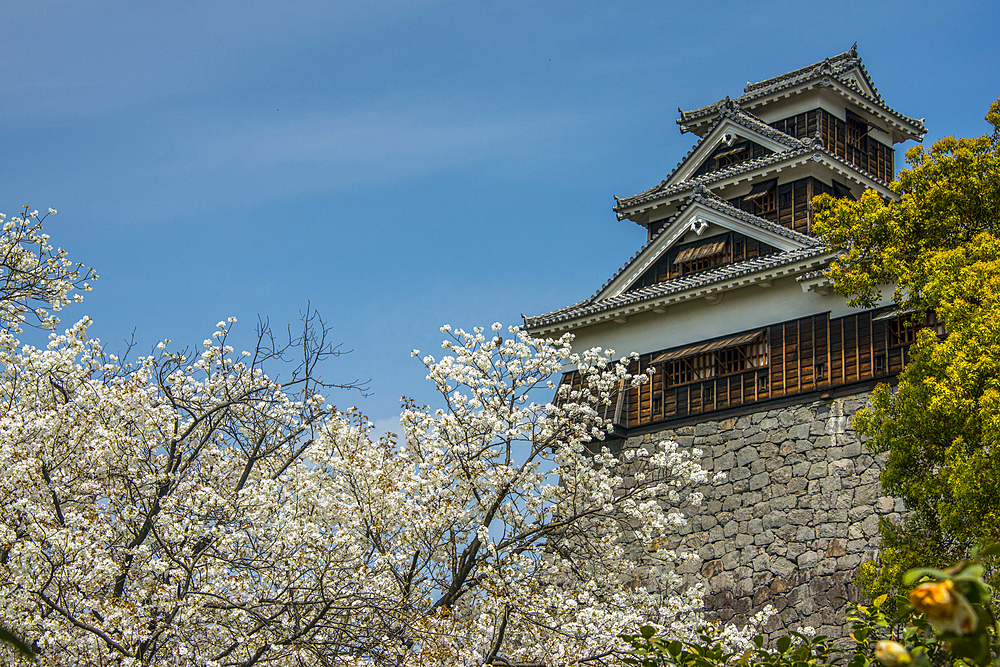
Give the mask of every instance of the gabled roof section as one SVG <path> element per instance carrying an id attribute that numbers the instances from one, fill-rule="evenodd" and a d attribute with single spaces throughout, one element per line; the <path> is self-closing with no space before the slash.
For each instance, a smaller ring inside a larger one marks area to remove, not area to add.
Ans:
<path id="1" fill-rule="evenodd" d="M 742 210 L 715 196 L 703 187 L 697 187 L 691 195 L 687 204 L 671 218 L 667 222 L 648 243 L 644 246 L 621 268 L 616 272 L 588 302 L 600 301 L 623 293 L 643 275 L 647 269 L 682 239 L 685 234 L 703 222 L 709 222 L 767 243 L 783 251 L 818 246 L 819 240 Z"/>
<path id="2" fill-rule="evenodd" d="M 525 328 L 541 333 L 569 328 L 569 323 L 575 321 L 579 325 L 587 325 L 622 317 L 698 297 L 721 293 L 736 288 L 789 275 L 794 275 L 820 267 L 833 255 L 824 246 L 811 246 L 804 248 L 771 254 L 662 282 L 600 301 L 591 299 L 544 315 L 524 318 Z"/>
<path id="3" fill-rule="evenodd" d="M 695 145 L 665 180 L 665 184 L 672 185 L 691 176 L 710 156 L 720 144 L 726 141 L 727 135 L 731 135 L 754 140 L 775 152 L 782 152 L 803 147 L 803 142 L 768 125 L 755 116 L 742 110 L 733 101 L 727 101 L 713 126 Z"/>
<path id="4" fill-rule="evenodd" d="M 763 156 L 672 184 L 665 180 L 653 187 L 636 195 L 624 198 L 615 197 L 617 206 L 612 207 L 620 221 L 635 213 L 632 209 L 661 200 L 676 200 L 679 196 L 700 186 L 722 185 L 737 180 L 747 180 L 755 172 L 762 172 L 753 176 L 755 178 L 779 171 L 788 165 L 809 159 L 826 164 L 845 177 L 858 182 L 867 187 L 876 189 L 886 196 L 892 196 L 888 183 L 849 163 L 826 148 L 820 138 L 809 138 L 801 142 L 801 148 Z"/>
<path id="5" fill-rule="evenodd" d="M 895 124 L 904 135 L 920 140 L 926 132 L 922 120 L 914 119 L 904 115 L 887 106 L 883 101 L 862 63 L 855 45 L 850 50 L 806 67 L 755 83 L 748 83 L 743 94 L 732 100 L 728 98 L 702 108 L 689 111 L 680 110 L 681 117 L 677 120 L 682 132 L 693 131 L 693 128 L 702 126 L 725 108 L 726 104 L 731 102 L 744 109 L 753 107 L 756 101 L 796 87 L 825 82 L 834 88 L 840 87 L 842 93 L 853 93 L 865 107 Z"/>
<path id="6" fill-rule="evenodd" d="M 695 188 L 700 185 L 704 186 L 721 181 L 731 177 L 752 172 L 788 160 L 807 155 L 821 145 L 812 140 L 801 142 L 800 148 L 778 153 L 770 154 L 732 165 L 728 167 L 685 180 L 672 183 L 668 179 L 645 191 L 632 196 L 623 198 L 615 197 L 616 205 L 613 209 L 618 215 L 619 220 L 627 218 L 626 210 L 635 206 L 676 195 Z"/>
<path id="7" fill-rule="evenodd" d="M 877 101 L 882 100 L 862 63 L 857 51 L 856 42 L 849 50 L 830 58 L 776 77 L 772 77 L 756 83 L 748 82 L 744 89 L 744 93 L 749 93 L 781 86 L 789 81 L 809 79 L 824 71 L 850 79 L 852 74 L 858 77 L 862 81 L 858 85 L 858 90 L 864 90 L 866 95 Z"/>

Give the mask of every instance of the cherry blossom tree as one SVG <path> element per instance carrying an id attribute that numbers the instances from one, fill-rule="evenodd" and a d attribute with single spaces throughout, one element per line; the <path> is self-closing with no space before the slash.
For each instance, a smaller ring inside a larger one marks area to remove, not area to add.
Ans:
<path id="1" fill-rule="evenodd" d="M 87 335 L 88 318 L 51 337 L 45 349 L 22 346 L 15 337 L 20 316 L 29 311 L 53 325 L 31 300 L 66 305 L 84 273 L 68 273 L 62 251 L 49 251 L 59 258 L 30 290 L 0 294 L 7 325 L 0 335 L 0 535 L 0 620 L 37 650 L 36 662 L 53 665 L 464 665 L 563 664 L 606 661 L 622 648 L 617 635 L 646 622 L 659 624 L 676 636 L 689 635 L 700 621 L 700 590 L 682 590 L 673 566 L 687 556 L 663 550 L 657 537 L 682 522 L 681 506 L 700 499 L 691 489 L 706 478 L 695 458 L 670 443 L 613 452 L 602 444 L 608 425 L 598 412 L 621 383 L 638 383 L 610 351 L 571 352 L 571 339 L 537 340 L 517 328 L 447 332 L 445 358 L 422 358 L 442 401 L 439 410 L 404 404 L 402 440 L 372 437 L 371 424 L 355 410 L 337 411 L 321 395 L 330 389 L 316 374 L 323 359 L 336 352 L 320 319 L 308 314 L 301 334 L 281 346 L 263 324 L 255 350 L 236 354 L 228 341 L 234 320 L 222 321 L 200 351 L 175 351 L 164 341 L 149 355 L 129 362 L 107 353 Z M 551 399 L 554 378 L 567 362 L 579 365 L 584 389 L 562 388 L 553 404 L 533 401 L 540 391 Z M 12 232 L 26 224 L 20 217 L 4 238 L 10 257 L 32 245 Z M 641 545 L 640 557 L 628 551 L 629 542 Z"/>

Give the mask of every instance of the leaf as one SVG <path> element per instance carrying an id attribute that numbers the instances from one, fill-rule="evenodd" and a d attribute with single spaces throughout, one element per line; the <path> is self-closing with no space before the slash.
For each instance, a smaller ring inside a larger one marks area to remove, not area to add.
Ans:
<path id="1" fill-rule="evenodd" d="M 910 586 L 919 581 L 922 577 L 927 576 L 940 580 L 952 579 L 951 575 L 942 570 L 934 568 L 918 568 L 909 570 L 903 574 L 902 581 L 905 586 Z"/>
<path id="2" fill-rule="evenodd" d="M 980 557 L 991 557 L 1000 555 L 1000 544 L 994 544 L 984 548 L 980 552 Z"/>
<path id="3" fill-rule="evenodd" d="M 643 638 L 648 640 L 654 637 L 656 633 L 656 631 L 654 627 L 646 625 L 640 628 L 640 633 Z"/>
<path id="4" fill-rule="evenodd" d="M 784 635 L 777 640 L 776 645 L 779 652 L 784 653 L 788 650 L 791 645 L 792 640 L 790 636 Z"/>

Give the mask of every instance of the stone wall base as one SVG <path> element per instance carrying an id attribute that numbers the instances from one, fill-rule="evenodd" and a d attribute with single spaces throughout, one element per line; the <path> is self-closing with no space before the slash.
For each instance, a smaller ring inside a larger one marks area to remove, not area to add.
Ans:
<path id="1" fill-rule="evenodd" d="M 628 438 L 622 446 L 632 449 L 666 439 L 677 441 L 683 448 L 703 451 L 702 466 L 714 477 L 716 472 L 725 472 L 726 478 L 699 489 L 705 496 L 701 505 L 688 510 L 689 524 L 667 539 L 667 547 L 697 553 L 702 559 L 680 567 L 688 582 L 706 581 L 705 605 L 710 617 L 743 626 L 752 615 L 771 604 L 777 612 L 764 628 L 773 638 L 784 631 L 807 625 L 833 637 L 844 637 L 848 632 L 844 619 L 847 602 L 836 598 L 859 599 L 852 583 L 855 567 L 876 555 L 879 516 L 896 520 L 904 509 L 901 501 L 882 495 L 879 482 L 880 463 L 864 449 L 850 422 L 852 414 L 867 404 L 867 392 L 670 429 Z"/>

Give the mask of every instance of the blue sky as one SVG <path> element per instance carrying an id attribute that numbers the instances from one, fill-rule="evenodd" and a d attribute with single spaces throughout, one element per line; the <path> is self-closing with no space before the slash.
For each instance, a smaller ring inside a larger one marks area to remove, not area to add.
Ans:
<path id="1" fill-rule="evenodd" d="M 480 3 L 374 0 L 362 3 L 279 2 L 65 3 L 6 1 L 0 17 L 5 46 L 0 62 L 0 137 L 6 152 L 0 172 L 0 211 L 13 213 L 22 205 L 60 210 L 46 225 L 54 240 L 101 275 L 93 293 L 63 318 L 94 317 L 92 332 L 113 350 L 134 332 L 140 351 L 164 338 L 198 344 L 228 315 L 239 317 L 238 341 L 248 344 L 258 314 L 283 328 L 310 302 L 352 353 L 326 368 L 329 379 L 372 378 L 372 397 L 330 396 L 339 405 L 357 405 L 381 425 L 393 421 L 401 394 L 430 402 L 430 387 L 409 349 L 439 350 L 441 323 L 469 328 L 546 312 L 588 297 L 643 243 L 643 229 L 612 214 L 613 195 L 634 195 L 664 178 L 694 142 L 677 130 L 675 113 L 739 94 L 747 81 L 767 78 L 845 51 L 854 41 L 886 103 L 904 114 L 927 118 L 928 142 L 945 135 L 982 135 L 987 106 L 1000 95 L 999 32 L 994 3 L 982 2 L 521 2 Z"/>

